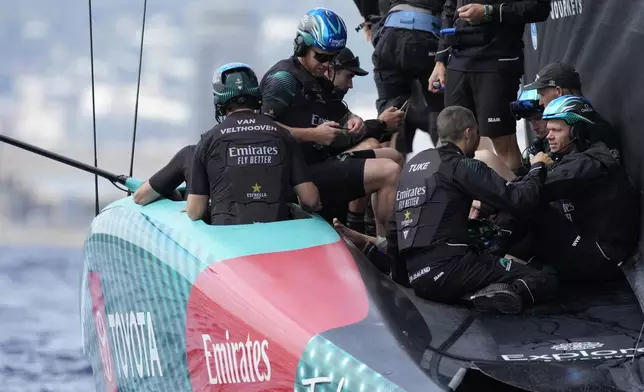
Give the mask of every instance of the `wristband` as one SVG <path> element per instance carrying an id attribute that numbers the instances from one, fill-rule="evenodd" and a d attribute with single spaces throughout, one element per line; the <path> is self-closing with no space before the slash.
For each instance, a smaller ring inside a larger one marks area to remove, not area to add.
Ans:
<path id="1" fill-rule="evenodd" d="M 485 5 L 484 6 L 484 16 L 483 18 L 485 22 L 490 22 L 492 19 L 492 6 L 487 4 Z"/>

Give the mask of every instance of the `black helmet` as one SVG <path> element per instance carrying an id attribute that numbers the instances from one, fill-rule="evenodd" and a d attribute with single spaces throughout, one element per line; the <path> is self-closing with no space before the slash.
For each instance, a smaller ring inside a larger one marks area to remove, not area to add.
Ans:
<path id="1" fill-rule="evenodd" d="M 241 104 L 247 104 L 250 109 L 259 109 L 261 105 L 261 94 L 258 79 L 254 71 L 247 64 L 241 63 L 230 63 L 222 66 L 217 69 L 213 76 L 212 82 L 214 101 L 217 116 L 226 116 L 226 107 L 229 102 L 233 102 Z"/>

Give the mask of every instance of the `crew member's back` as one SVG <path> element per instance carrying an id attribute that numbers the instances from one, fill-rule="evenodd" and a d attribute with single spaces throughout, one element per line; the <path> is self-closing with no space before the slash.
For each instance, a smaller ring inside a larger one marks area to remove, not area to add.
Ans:
<path id="1" fill-rule="evenodd" d="M 290 218 L 289 202 L 293 187 L 303 205 L 312 209 L 319 209 L 319 200 L 316 187 L 306 177 L 306 166 L 297 143 L 288 130 L 284 129 L 268 117 L 255 112 L 261 104 L 258 82 L 254 72 L 245 64 L 232 64 L 221 67 L 215 75 L 213 85 L 218 121 L 221 116 L 226 115 L 226 119 L 202 136 L 196 148 L 191 172 L 187 211 L 192 219 L 199 219 L 205 211 L 209 195 L 211 200 L 210 211 L 212 224 L 244 224 L 280 221 Z"/>

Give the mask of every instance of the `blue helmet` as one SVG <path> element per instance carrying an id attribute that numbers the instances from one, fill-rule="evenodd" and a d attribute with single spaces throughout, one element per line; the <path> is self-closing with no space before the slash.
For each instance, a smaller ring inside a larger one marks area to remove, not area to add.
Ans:
<path id="1" fill-rule="evenodd" d="M 255 109 L 261 102 L 261 94 L 258 79 L 255 73 L 248 64 L 240 63 L 228 63 L 218 68 L 213 75 L 212 86 L 215 106 L 217 115 L 224 116 L 226 111 L 226 104 L 232 100 L 241 103 L 246 103 L 249 108 Z"/>
<path id="2" fill-rule="evenodd" d="M 517 120 L 524 118 L 529 120 L 534 119 L 538 119 L 542 114 L 543 108 L 540 104 L 540 97 L 536 90 L 521 90 L 518 99 L 510 103 L 511 111 Z"/>
<path id="3" fill-rule="evenodd" d="M 336 53 L 340 51 L 345 47 L 347 39 L 347 29 L 345 23 L 340 16 L 333 11 L 326 8 L 314 8 L 306 13 L 301 19 L 297 28 L 297 35 L 301 40 L 303 45 L 307 47 L 314 46 L 321 50 L 329 52 Z"/>
<path id="4" fill-rule="evenodd" d="M 591 124 L 595 124 L 595 121 L 591 119 L 596 117 L 596 113 L 589 100 L 583 97 L 571 95 L 564 95 L 551 101 L 544 110 L 542 117 L 545 120 L 559 119 L 565 121 L 565 123 L 572 126 L 580 123 Z"/>

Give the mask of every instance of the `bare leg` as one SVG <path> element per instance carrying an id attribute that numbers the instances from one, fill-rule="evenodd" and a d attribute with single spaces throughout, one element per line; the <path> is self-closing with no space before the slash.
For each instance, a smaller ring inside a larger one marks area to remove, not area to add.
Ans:
<path id="1" fill-rule="evenodd" d="M 475 152 L 475 159 L 479 160 L 483 162 L 492 169 L 499 175 L 507 181 L 513 180 L 516 176 L 505 164 L 500 158 L 491 151 L 487 150 L 479 150 Z"/>
<path id="2" fill-rule="evenodd" d="M 512 170 L 516 170 L 521 164 L 521 152 L 517 140 L 516 133 L 513 134 L 494 138 L 492 140 L 494 149 L 506 166 Z"/>
<path id="3" fill-rule="evenodd" d="M 376 192 L 377 194 L 378 205 L 374 207 L 374 213 L 376 222 L 380 224 L 381 230 L 376 235 L 385 237 L 386 233 L 382 228 L 386 227 L 386 223 L 393 211 L 400 170 L 400 165 L 392 160 L 388 159 L 377 158 L 367 160 L 365 164 L 364 174 L 366 194 L 370 194 Z"/>
<path id="4" fill-rule="evenodd" d="M 371 237 L 364 234 L 360 233 L 345 226 L 336 218 L 333 218 L 333 226 L 338 232 L 346 237 L 357 247 L 361 249 L 369 242 L 374 243 L 376 242 L 376 238 Z"/>

